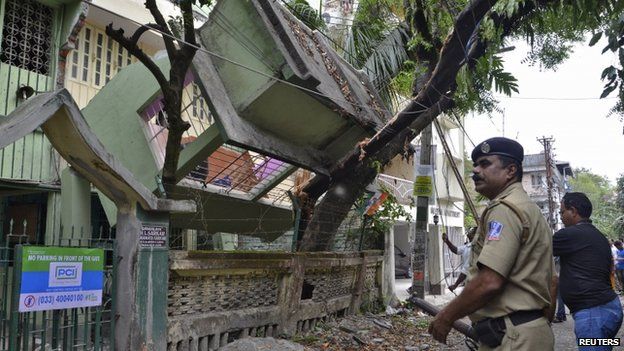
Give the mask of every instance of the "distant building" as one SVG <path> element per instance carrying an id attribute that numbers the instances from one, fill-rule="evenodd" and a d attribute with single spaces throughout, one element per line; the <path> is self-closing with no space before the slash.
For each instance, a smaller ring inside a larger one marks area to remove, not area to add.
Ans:
<path id="1" fill-rule="evenodd" d="M 523 163 L 523 186 L 532 200 L 537 204 L 545 218 L 549 220 L 548 185 L 548 175 L 545 157 L 544 153 L 525 155 Z M 570 188 L 567 178 L 574 175 L 572 169 L 568 162 L 558 161 L 552 160 L 550 167 L 553 205 L 551 223 L 555 223 L 555 229 L 559 229 L 562 225 L 559 216 L 560 201 L 563 196 Z"/>
<path id="2" fill-rule="evenodd" d="M 454 280 L 453 276 L 459 275 L 458 267 L 460 263 L 459 257 L 451 253 L 441 240 L 441 233 L 446 232 L 451 241 L 460 245 L 466 241 L 464 223 L 464 196 L 460 186 L 453 172 L 451 162 L 446 154 L 442 145 L 442 138 L 446 141 L 455 165 L 461 172 L 464 168 L 464 135 L 461 130 L 459 122 L 451 117 L 441 114 L 438 119 L 443 136 L 439 134 L 434 128 L 432 132 L 432 154 L 431 161 L 433 168 L 433 196 L 429 199 L 428 220 L 428 230 L 431 235 L 428 239 L 428 257 L 427 266 L 429 281 L 428 291 L 434 295 L 443 292 L 448 283 Z M 396 156 L 378 177 L 377 183 L 392 191 L 398 201 L 412 216 L 412 222 L 398 220 L 394 226 L 394 245 L 397 252 L 408 253 L 412 251 L 416 234 L 414 224 L 417 214 L 413 192 L 413 184 L 415 177 L 415 168 L 420 158 L 420 136 L 411 142 L 415 150 L 415 155 L 407 161 L 400 156 Z M 410 260 L 395 259 L 396 273 L 402 272 L 411 274 L 402 266 Z"/>

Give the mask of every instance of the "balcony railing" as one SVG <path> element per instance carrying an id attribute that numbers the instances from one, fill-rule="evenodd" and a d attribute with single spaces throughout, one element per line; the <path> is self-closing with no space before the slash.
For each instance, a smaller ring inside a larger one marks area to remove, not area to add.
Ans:
<path id="1" fill-rule="evenodd" d="M 186 186 L 202 188 L 207 191 L 220 193 L 243 199 L 268 203 L 276 206 L 287 207 L 291 206 L 287 191 L 292 189 L 295 184 L 294 177 L 288 176 L 296 170 L 295 166 L 263 154 L 235 146 L 224 144 L 196 166 L 194 170 L 189 173 L 182 182 Z M 191 125 L 182 138 L 182 144 L 186 145 L 192 143 L 214 123 L 214 118 L 210 113 L 206 102 L 202 96 L 199 88 L 193 81 L 193 77 L 190 73 L 186 78 L 187 85 L 183 93 L 183 102 L 182 119 Z M 147 136 L 158 167 L 162 168 L 164 161 L 168 130 L 162 97 L 156 99 L 144 109 L 141 115 L 143 119 L 147 124 Z"/>
<path id="2" fill-rule="evenodd" d="M 384 174 L 379 174 L 377 178 L 377 184 L 387 189 L 392 191 L 392 193 L 400 204 L 407 205 L 411 204 L 413 201 L 413 182 L 405 179 L 399 178 Z"/>

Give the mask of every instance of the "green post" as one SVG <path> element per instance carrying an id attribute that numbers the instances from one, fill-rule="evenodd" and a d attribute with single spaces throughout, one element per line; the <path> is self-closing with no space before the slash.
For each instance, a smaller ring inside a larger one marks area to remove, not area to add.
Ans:
<path id="1" fill-rule="evenodd" d="M 20 317 L 18 309 L 19 303 L 19 294 L 21 287 L 22 254 L 22 245 L 16 245 L 14 253 L 13 286 L 11 298 L 10 314 L 11 318 L 9 334 L 9 350 L 18 350 L 19 324 L 19 317 Z"/>
<path id="2" fill-rule="evenodd" d="M 102 318 L 101 320 L 102 312 L 102 308 L 101 306 L 96 308 L 95 325 L 95 336 L 93 342 L 94 346 L 94 350 L 99 351 L 103 350 L 102 349 L 101 338 Z M 111 343 L 111 347 L 114 347 L 114 343 Z M 111 332 L 115 329 L 111 327 Z M 114 340 L 112 336 L 111 338 L 113 340 Z M 111 322 L 112 324 L 112 319 Z"/>
<path id="3" fill-rule="evenodd" d="M 29 350 L 29 342 L 30 324 L 29 326 L 31 314 L 30 312 L 27 312 L 23 314 L 22 330 L 21 334 L 22 338 L 23 350 Z"/>
<path id="4" fill-rule="evenodd" d="M 113 253 L 112 274 L 113 280 L 112 278 L 111 296 L 112 296 L 110 309 L 110 340 L 112 341 L 110 344 L 110 351 L 114 351 L 116 345 L 115 338 L 115 334 L 116 326 L 115 328 L 116 318 L 116 299 L 115 299 L 117 287 L 117 278 L 118 270 L 117 270 L 119 259 L 117 248 L 113 244 Z M 100 351 L 102 348 L 102 343 L 100 340 Z M 101 322 L 101 313 L 99 319 Z"/>
<path id="5" fill-rule="evenodd" d="M 301 208 L 297 206 L 296 210 L 295 221 L 293 230 L 292 247 L 292 252 L 296 252 L 297 250 L 297 243 L 299 231 L 299 227 L 301 218 Z"/>
<path id="6" fill-rule="evenodd" d="M 41 345 L 45 345 L 47 341 L 47 311 L 43 311 L 42 314 L 42 328 Z"/>
<path id="7" fill-rule="evenodd" d="M 52 334 L 51 341 L 52 349 L 58 349 L 59 336 L 60 326 L 59 324 L 60 320 L 60 312 L 59 310 L 56 310 L 52 311 Z"/>
<path id="8" fill-rule="evenodd" d="M 369 220 L 369 216 L 365 214 L 364 216 L 363 214 L 363 219 L 360 236 L 359 240 L 358 251 L 362 251 L 363 245 L 363 240 L 365 231 Z"/>

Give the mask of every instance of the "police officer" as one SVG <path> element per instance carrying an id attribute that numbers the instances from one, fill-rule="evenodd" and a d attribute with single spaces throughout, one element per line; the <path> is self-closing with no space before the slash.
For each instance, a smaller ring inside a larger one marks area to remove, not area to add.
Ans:
<path id="1" fill-rule="evenodd" d="M 497 137 L 481 142 L 473 151 L 471 156 L 474 163 L 473 176 L 476 191 L 488 198 L 490 202 L 482 215 L 472 246 L 472 255 L 467 284 L 461 294 L 441 310 L 429 326 L 429 332 L 436 340 L 445 343 L 453 322 L 468 315 L 473 322 L 473 327 L 478 337 L 481 350 L 552 350 L 554 346 L 554 337 L 546 316 L 551 319 L 556 295 L 556 279 L 553 275 L 552 234 L 538 207 L 531 201 L 522 187 L 522 171 L 523 147 L 512 139 Z"/>

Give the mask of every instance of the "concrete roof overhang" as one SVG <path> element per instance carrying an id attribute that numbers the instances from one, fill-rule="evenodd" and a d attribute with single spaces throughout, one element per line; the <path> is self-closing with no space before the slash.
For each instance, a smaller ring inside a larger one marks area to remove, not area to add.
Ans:
<path id="1" fill-rule="evenodd" d="M 80 110 L 67 90 L 63 89 L 54 92 L 38 95 L 26 101 L 5 118 L 0 121 L 0 149 L 5 147 L 40 127 L 48 138 L 50 142 L 63 158 L 76 170 L 109 198 L 119 207 L 137 203 L 145 210 L 182 212 L 195 211 L 195 204 L 191 201 L 175 201 L 157 198 L 152 192 L 134 178 L 131 172 L 126 169 L 114 156 L 107 152 L 105 148 L 89 127 L 84 119 Z"/>

